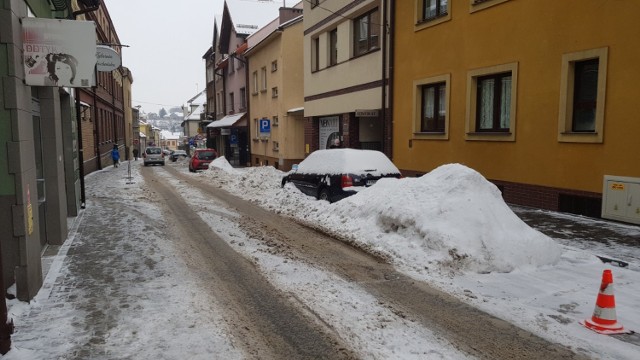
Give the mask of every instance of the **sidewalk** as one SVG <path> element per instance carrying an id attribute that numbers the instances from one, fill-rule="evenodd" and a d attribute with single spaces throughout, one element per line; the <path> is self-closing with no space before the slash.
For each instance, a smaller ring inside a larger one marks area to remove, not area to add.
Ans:
<path id="1" fill-rule="evenodd" d="M 640 226 L 612 221 L 604 219 L 597 219 L 566 213 L 561 213 L 516 206 L 511 206 L 512 210 L 527 224 L 537 230 L 555 239 L 561 244 L 575 247 L 592 252 L 596 255 L 603 255 L 634 264 L 636 268 L 640 267 Z M 611 251 L 612 245 L 616 245 L 616 252 Z M 620 253 L 620 248 L 628 250 Z"/>

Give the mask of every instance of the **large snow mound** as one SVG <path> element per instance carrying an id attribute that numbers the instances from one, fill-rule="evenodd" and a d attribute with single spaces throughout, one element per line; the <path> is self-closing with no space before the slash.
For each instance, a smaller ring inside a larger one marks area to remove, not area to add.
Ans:
<path id="1" fill-rule="evenodd" d="M 442 265 L 448 265 L 460 270 L 467 270 L 479 272 L 510 272 L 514 270 L 556 264 L 560 259 L 562 249 L 555 241 L 530 227 L 514 214 L 504 201 L 498 188 L 476 171 L 460 164 L 449 164 L 442 166 L 419 178 L 383 179 L 373 186 L 336 204 L 337 211 L 344 216 L 357 217 L 369 217 L 384 233 L 395 232 L 400 233 L 408 240 L 418 240 L 417 250 L 423 251 L 425 261 L 435 260 Z"/>

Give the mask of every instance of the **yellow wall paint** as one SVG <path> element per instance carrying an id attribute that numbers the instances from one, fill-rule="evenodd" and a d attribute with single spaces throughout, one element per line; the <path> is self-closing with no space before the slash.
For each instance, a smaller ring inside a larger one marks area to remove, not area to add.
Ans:
<path id="1" fill-rule="evenodd" d="M 585 191 L 602 192 L 603 175 L 640 177 L 640 112 L 636 108 L 640 95 L 640 29 L 635 18 L 640 12 L 640 1 L 624 0 L 613 3 L 593 0 L 575 1 L 540 0 L 534 1 L 510 0 L 471 14 L 469 0 L 451 1 L 451 20 L 417 31 L 414 23 L 400 19 L 415 19 L 415 1 L 397 1 L 395 38 L 393 158 L 400 169 L 427 172 L 442 164 L 458 162 L 480 171 L 486 178 Z M 603 144 L 562 143 L 558 141 L 558 124 L 562 54 L 604 47 L 608 48 L 608 61 Z M 515 142 L 465 141 L 465 120 L 467 85 L 467 71 L 514 62 L 518 64 L 518 81 Z M 448 140 L 424 140 L 415 138 L 413 132 L 413 81 L 446 74 L 451 76 Z"/>

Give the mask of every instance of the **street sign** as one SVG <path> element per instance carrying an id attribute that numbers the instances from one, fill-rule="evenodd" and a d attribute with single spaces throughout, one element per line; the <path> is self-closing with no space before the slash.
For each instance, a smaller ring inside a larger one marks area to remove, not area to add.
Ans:
<path id="1" fill-rule="evenodd" d="M 267 136 L 267 138 L 270 134 L 270 120 L 267 118 L 263 118 L 259 120 L 259 132 L 260 136 Z"/>

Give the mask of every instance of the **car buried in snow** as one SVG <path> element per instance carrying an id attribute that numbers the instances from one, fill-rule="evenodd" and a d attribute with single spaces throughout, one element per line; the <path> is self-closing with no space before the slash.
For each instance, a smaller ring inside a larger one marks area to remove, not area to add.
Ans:
<path id="1" fill-rule="evenodd" d="M 281 186 L 285 186 L 289 182 L 305 194 L 320 200 L 326 200 L 330 202 L 334 202 L 355 194 L 359 191 L 376 183 L 379 179 L 388 177 L 393 178 L 398 178 L 402 176 L 398 169 L 384 153 L 372 150 L 344 149 L 328 149 L 315 151 L 297 165 L 282 179 Z"/>

